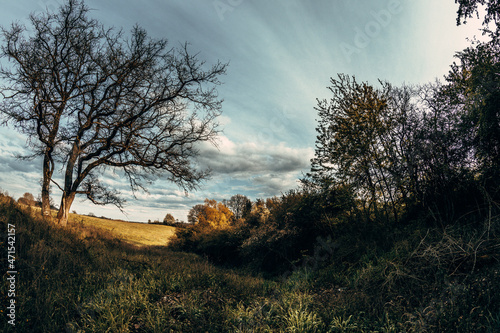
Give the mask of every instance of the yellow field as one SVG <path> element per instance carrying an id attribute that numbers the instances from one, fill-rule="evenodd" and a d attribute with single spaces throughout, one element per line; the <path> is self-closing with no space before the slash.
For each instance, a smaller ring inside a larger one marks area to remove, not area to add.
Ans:
<path id="1" fill-rule="evenodd" d="M 168 244 L 169 240 L 175 233 L 176 228 L 174 227 L 161 225 L 128 222 L 116 220 L 98 218 L 74 214 L 70 214 L 69 223 L 81 225 L 84 227 L 94 227 L 110 231 L 114 235 L 118 238 L 129 243 L 139 246 L 146 246 L 151 245 L 156 246 L 160 246 Z"/>
<path id="2" fill-rule="evenodd" d="M 167 245 L 170 239 L 175 233 L 176 228 L 171 226 L 153 224 L 129 222 L 118 220 L 106 219 L 70 213 L 69 220 L 69 225 L 77 226 L 85 228 L 97 228 L 109 231 L 113 236 L 131 244 L 138 246 L 162 246 Z M 31 206 L 29 209 L 37 215 L 42 211 L 40 207 Z M 57 211 L 53 210 L 52 214 L 55 219 Z M 20 204 L 21 207 L 27 208 L 27 206 Z"/>

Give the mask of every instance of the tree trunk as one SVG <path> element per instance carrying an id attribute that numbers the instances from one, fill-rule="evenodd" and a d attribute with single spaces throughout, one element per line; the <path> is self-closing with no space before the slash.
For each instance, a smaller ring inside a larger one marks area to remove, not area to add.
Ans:
<path id="1" fill-rule="evenodd" d="M 42 216 L 47 219 L 51 220 L 52 219 L 50 203 L 50 184 L 52 173 L 51 163 L 50 158 L 47 151 L 44 156 L 43 165 L 43 175 L 41 195 L 42 201 Z"/>
<path id="2" fill-rule="evenodd" d="M 64 193 L 62 199 L 61 197 L 61 202 L 59 210 L 57 215 L 57 219 L 60 226 L 66 227 L 68 222 L 69 213 L 72 203 L 74 200 L 76 193 L 72 193 L 68 194 Z"/>
<path id="3" fill-rule="evenodd" d="M 74 199 L 76 195 L 76 190 L 79 184 L 78 180 L 73 183 L 73 171 L 78 154 L 79 150 L 79 139 L 77 138 L 73 144 L 72 151 L 68 159 L 66 167 L 64 188 L 63 195 L 62 195 L 60 208 L 57 215 L 58 223 L 62 226 L 67 226 L 70 208 Z"/>

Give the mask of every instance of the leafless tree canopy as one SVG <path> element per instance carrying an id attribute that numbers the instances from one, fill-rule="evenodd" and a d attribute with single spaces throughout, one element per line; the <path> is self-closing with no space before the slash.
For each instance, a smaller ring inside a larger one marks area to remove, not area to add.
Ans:
<path id="1" fill-rule="evenodd" d="M 75 195 L 82 194 L 96 204 L 115 204 L 120 207 L 123 202 L 116 192 L 105 187 L 98 179 L 106 170 L 121 170 L 126 175 L 133 190 L 144 189 L 144 181 L 150 174 L 165 174 L 169 180 L 186 189 L 194 189 L 208 173 L 195 167 L 194 159 L 197 154 L 195 143 L 202 141 L 213 141 L 217 133 L 217 117 L 221 111 L 221 101 L 217 95 L 218 77 L 225 73 L 226 65 L 218 63 L 208 68 L 196 56 L 189 53 L 187 44 L 180 47 L 168 48 L 166 40 L 151 39 L 142 28 L 135 26 L 128 37 L 121 31 L 105 28 L 97 21 L 88 17 L 89 10 L 81 0 L 71 0 L 57 12 L 30 16 L 31 31 L 16 23 L 2 30 L 3 43 L 0 55 L 10 62 L 0 67 L 0 76 L 6 84 L 0 88 L 2 99 L 0 109 L 5 121 L 12 124 L 29 137 L 34 156 L 43 156 L 42 200 L 49 201 L 49 187 L 51 182 L 64 193 L 58 217 L 64 223 Z M 64 181 L 61 185 L 53 180 L 53 172 L 59 163 L 64 167 Z"/>

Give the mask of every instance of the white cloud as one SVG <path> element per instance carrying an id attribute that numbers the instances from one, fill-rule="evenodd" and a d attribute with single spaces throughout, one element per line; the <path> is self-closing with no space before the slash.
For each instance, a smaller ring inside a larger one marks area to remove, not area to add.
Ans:
<path id="1" fill-rule="evenodd" d="M 439 3 L 429 0 L 403 2 L 401 14 L 394 15 L 389 24 L 358 54 L 347 60 L 340 48 L 342 42 L 353 44 L 357 28 L 363 29 L 375 19 L 372 13 L 387 9 L 388 1 L 356 1 L 348 0 L 307 2 L 296 0 L 267 1 L 263 0 L 244 1 L 227 12 L 222 21 L 211 1 L 194 5 L 184 1 L 167 1 L 151 0 L 146 3 L 129 0 L 112 0 L 106 1 L 88 0 L 89 7 L 97 9 L 90 14 L 109 26 L 123 27 L 127 32 L 135 22 L 144 27 L 152 36 L 170 39 L 170 47 L 186 41 L 191 43 L 190 49 L 209 65 L 217 61 L 230 61 L 226 76 L 220 79 L 225 83 L 218 88 L 219 96 L 224 99 L 223 114 L 217 119 L 227 136 L 221 136 L 217 149 L 208 144 L 200 145 L 199 166 L 213 169 L 213 178 L 204 182 L 201 190 L 184 197 L 184 192 L 165 180 L 159 179 L 147 185 L 150 194 L 140 193 L 134 198 L 126 180 L 120 173 L 107 172 L 101 176 L 103 183 L 122 192 L 127 201 L 126 211 L 132 221 L 162 218 L 167 211 L 175 210 L 174 216 L 181 218 L 192 205 L 203 202 L 206 197 L 220 200 L 238 193 L 254 197 L 273 196 L 296 186 L 296 181 L 303 171 L 308 171 L 314 151 L 316 98 L 328 97 L 329 78 L 339 73 L 355 74 L 360 79 L 376 84 L 376 78 L 386 79 L 395 84 L 402 82 L 422 83 L 446 73 L 454 52 L 464 47 L 464 36 L 474 34 L 475 26 L 455 27 L 456 4 L 451 1 Z M 14 131 L 0 128 L 0 187 L 20 195 L 26 191 L 40 192 L 41 163 L 37 160 L 27 163 L 14 159 L 13 154 L 26 152 L 26 138 Z M 0 17 L 5 24 L 15 21 L 24 22 L 30 12 L 43 9 L 31 0 L 5 1 Z M 78 202 L 74 209 L 124 218 L 122 214 L 113 206 L 102 208 Z M 38 3 L 56 3 L 60 0 L 43 0 Z M 60 191 L 55 188 L 56 203 Z M 118 3 L 121 11 L 114 11 Z"/>

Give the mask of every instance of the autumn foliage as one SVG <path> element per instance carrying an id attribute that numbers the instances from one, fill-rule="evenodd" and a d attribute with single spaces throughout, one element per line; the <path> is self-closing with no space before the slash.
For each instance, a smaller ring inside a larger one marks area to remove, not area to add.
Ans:
<path id="1" fill-rule="evenodd" d="M 222 229 L 226 228 L 230 226 L 233 220 L 234 214 L 223 204 L 214 200 L 206 199 L 204 204 L 198 213 L 197 218 L 197 223 L 202 226 L 206 226 L 211 227 L 215 229 Z"/>

